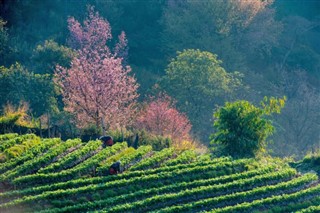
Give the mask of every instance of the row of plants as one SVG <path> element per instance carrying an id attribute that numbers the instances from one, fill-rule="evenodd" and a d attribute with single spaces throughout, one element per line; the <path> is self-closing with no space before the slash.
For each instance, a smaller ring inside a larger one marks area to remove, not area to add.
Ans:
<path id="1" fill-rule="evenodd" d="M 196 162 L 190 165 L 190 167 L 183 165 L 178 165 L 167 167 L 162 167 L 154 169 L 147 170 L 135 171 L 119 174 L 116 176 L 96 177 L 92 177 L 75 179 L 68 181 L 50 184 L 51 185 L 35 186 L 20 190 L 16 190 L 3 193 L 0 193 L 0 198 L 4 198 L 13 196 L 24 195 L 29 195 L 42 193 L 46 191 L 61 190 L 61 189 L 76 188 L 84 186 L 91 184 L 97 184 L 102 183 L 109 182 L 110 186 L 112 181 L 119 181 L 128 179 L 145 177 L 149 175 L 155 174 L 157 175 L 161 173 L 162 177 L 172 176 L 171 173 L 175 176 L 183 176 L 193 174 L 197 174 L 200 172 L 205 175 L 205 172 L 214 173 L 209 169 L 214 169 L 218 172 L 223 169 L 228 171 L 228 174 L 235 173 L 236 171 L 240 172 L 244 170 L 245 165 L 251 163 L 251 160 L 239 160 L 232 163 L 229 158 L 218 158 L 211 161 L 213 162 L 208 161 L 204 162 Z M 233 166 L 238 168 L 236 169 L 227 169 Z"/>
<path id="2" fill-rule="evenodd" d="M 121 162 L 121 166 L 124 170 L 125 169 L 129 168 L 131 163 L 135 162 L 140 160 L 143 156 L 152 151 L 152 147 L 150 146 L 141 146 L 136 150 L 131 147 L 123 152 L 122 152 L 117 155 L 110 157 L 104 164 L 97 168 L 97 172 L 101 175 L 108 174 L 109 169 L 112 164 L 117 161 L 119 161 Z"/>
<path id="3" fill-rule="evenodd" d="M 69 149 L 69 148 L 74 147 L 82 143 L 79 139 L 74 139 L 72 140 L 68 140 L 64 143 L 60 143 L 55 146 L 52 148 L 46 153 L 30 160 L 21 165 L 16 167 L 13 169 L 6 172 L 0 176 L 0 181 L 10 181 L 19 176 L 25 175 L 27 174 L 31 174 L 39 170 L 39 169 L 48 165 L 59 155 L 63 153 Z"/>
<path id="4" fill-rule="evenodd" d="M 104 162 L 99 164 L 97 168 L 97 170 L 98 172 L 98 168 L 104 167 L 106 168 L 110 168 L 111 165 L 115 162 L 119 161 L 123 156 L 130 155 L 134 153 L 135 153 L 136 150 L 132 147 L 128 147 L 128 148 L 122 150 L 118 153 L 110 157 L 105 161 Z M 121 166 L 122 168 L 122 163 Z"/>
<path id="5" fill-rule="evenodd" d="M 184 151 L 178 155 L 175 159 L 171 159 L 163 163 L 165 164 L 162 165 L 169 166 L 180 164 L 188 164 L 195 161 L 197 157 L 197 155 L 195 151 L 193 150 L 186 150 Z"/>
<path id="6" fill-rule="evenodd" d="M 185 181 L 184 176 L 180 178 L 167 181 L 167 178 L 165 181 L 155 185 L 153 180 L 146 183 L 144 181 L 140 184 L 133 184 L 128 187 L 122 189 L 118 187 L 116 194 L 110 195 L 103 194 L 100 198 L 96 196 L 94 201 L 90 202 L 82 203 L 76 205 L 59 208 L 51 209 L 44 212 L 75 212 L 92 210 L 97 209 L 102 206 L 106 206 L 115 203 L 131 202 L 149 197 L 155 194 L 160 195 L 160 194 L 171 193 L 201 186 L 210 186 L 216 184 L 217 188 L 221 187 L 221 184 L 230 182 L 241 179 L 249 178 L 253 176 L 261 174 L 265 174 L 273 170 L 275 168 L 270 166 L 262 169 L 259 169 L 246 172 L 223 176 L 207 179 L 201 179 L 201 176 L 198 176 L 199 179 Z M 169 183 L 168 186 L 164 184 Z M 163 188 L 159 186 L 164 185 Z"/>
<path id="7" fill-rule="evenodd" d="M 143 186 L 147 184 L 155 184 L 154 187 L 159 187 L 165 184 L 169 184 L 175 180 L 176 182 L 181 180 L 183 177 L 185 181 L 189 181 L 193 179 L 193 174 L 196 178 L 213 177 L 217 177 L 235 172 L 242 171 L 244 166 L 244 160 L 239 160 L 233 163 L 222 162 L 217 165 L 215 164 L 206 166 L 190 168 L 191 169 L 178 170 L 171 172 L 167 172 L 156 174 L 152 174 L 145 176 L 140 176 L 135 178 L 131 177 L 113 181 L 108 181 L 108 183 L 106 179 L 97 184 L 83 185 L 85 186 L 70 188 L 61 188 L 54 191 L 48 187 L 46 191 L 37 190 L 37 194 L 33 196 L 26 196 L 6 204 L 10 206 L 24 203 L 28 203 L 36 201 L 58 199 L 66 197 L 73 197 L 71 196 L 92 192 L 100 190 L 106 190 L 111 189 L 111 192 L 115 188 L 119 189 L 119 188 L 123 187 L 130 191 L 128 186 L 132 186 L 136 185 Z M 3 198 L 13 195 L 12 191 L 11 193 L 7 193 L 0 196 Z M 20 191 L 20 195 L 22 194 L 26 195 L 27 193 L 30 194 L 30 190 L 26 191 Z M 108 177 L 114 177 L 113 175 Z"/>
<path id="8" fill-rule="evenodd" d="M 1 162 L 5 162 L 9 160 L 17 157 L 21 155 L 29 149 L 40 144 L 41 142 L 40 138 L 38 137 L 33 137 L 35 138 L 31 138 L 23 140 L 20 144 L 16 144 L 6 149 L 1 153 L 0 154 L 0 160 Z"/>
<path id="9" fill-rule="evenodd" d="M 101 147 L 101 141 L 89 141 L 88 143 L 83 146 L 79 149 L 60 159 L 56 162 L 46 167 L 42 168 L 37 172 L 40 173 L 48 173 L 57 172 L 73 167 L 73 166 L 78 164 L 83 161 L 92 156 L 98 152 L 98 148 Z"/>
<path id="10" fill-rule="evenodd" d="M 156 212 L 192 212 L 200 210 L 209 210 L 215 208 L 222 208 L 222 207 L 235 205 L 238 203 L 250 202 L 257 199 L 261 199 L 270 196 L 274 196 L 278 194 L 284 194 L 293 192 L 298 191 L 305 187 L 309 184 L 318 179 L 316 175 L 312 174 L 307 174 L 302 176 L 295 178 L 285 182 L 281 182 L 274 185 L 270 185 L 258 187 L 248 191 L 238 192 L 221 196 L 204 199 L 198 201 L 187 203 L 186 204 L 167 207 L 159 210 Z M 235 211 L 229 210 L 228 212 L 237 212 Z"/>
<path id="11" fill-rule="evenodd" d="M 269 213 L 285 213 L 290 212 L 297 211 L 304 208 L 315 205 L 320 203 L 320 196 L 313 198 L 304 199 L 301 201 L 288 202 L 287 201 L 285 206 L 281 205 L 272 207 L 270 205 L 269 208 L 262 212 Z M 260 210 L 262 210 L 261 207 Z"/>
<path id="12" fill-rule="evenodd" d="M 158 152 L 157 152 L 149 158 L 146 158 L 142 160 L 133 166 L 128 169 L 131 171 L 148 169 L 154 167 L 160 166 L 160 164 L 172 156 L 175 150 L 172 148 L 166 148 L 162 150 Z"/>
<path id="13" fill-rule="evenodd" d="M 1 134 L 0 137 L 0 144 L 4 141 L 11 139 L 12 139 L 19 136 L 17 133 L 7 133 L 5 134 Z"/>
<path id="14" fill-rule="evenodd" d="M 34 185 L 49 184 L 66 181 L 76 178 L 78 178 L 84 175 L 94 175 L 96 168 L 100 163 L 116 153 L 121 150 L 127 147 L 126 141 L 122 143 L 117 143 L 111 147 L 103 149 L 98 153 L 90 158 L 70 169 L 62 171 L 58 173 L 54 173 L 44 174 L 40 173 L 19 177 L 13 180 L 13 184 L 17 187 L 21 187 L 29 185 Z"/>
<path id="15" fill-rule="evenodd" d="M 1 141 L 0 146 L 0 152 L 2 152 L 11 147 L 17 144 L 21 144 L 24 141 L 28 139 L 33 139 L 37 138 L 37 136 L 33 134 L 24 134 L 26 135 L 17 136 L 19 137 L 12 136 L 12 138 L 10 139 L 8 139 Z"/>
<path id="16" fill-rule="evenodd" d="M 53 139 L 43 139 L 40 144 L 29 149 L 19 156 L 9 160 L 4 163 L 0 164 L 0 173 L 3 173 L 16 167 L 34 158 L 40 154 L 45 153 L 52 147 L 58 144 L 59 143 L 61 143 L 61 140 L 57 138 Z"/>
<path id="17" fill-rule="evenodd" d="M 309 213 L 320 212 L 320 205 L 316 205 L 318 206 L 311 206 L 307 208 L 303 209 L 302 210 L 297 212 L 298 213 Z"/>
<path id="18" fill-rule="evenodd" d="M 292 202 L 298 202 L 302 199 L 309 199 L 320 195 L 320 184 L 317 184 L 316 186 L 310 187 L 306 189 L 289 194 L 274 195 L 263 199 L 255 200 L 251 202 L 244 202 L 240 204 L 234 206 L 230 206 L 223 208 L 218 209 L 214 209 L 211 211 L 212 213 L 235 212 L 249 212 L 255 209 L 256 210 L 260 208 L 266 208 L 269 206 L 281 205 L 285 206 L 287 203 Z"/>
<path id="19" fill-rule="evenodd" d="M 180 191 L 184 189 L 210 185 L 218 183 L 225 183 L 241 178 L 249 177 L 255 174 L 262 173 L 266 171 L 258 170 L 260 171 L 254 171 L 237 175 L 218 176 L 222 173 L 208 172 L 178 176 L 165 177 L 163 178 L 160 174 L 160 180 L 158 176 L 152 175 L 147 178 L 140 179 L 135 181 L 135 183 L 130 183 L 130 181 L 119 186 L 113 186 L 117 188 L 117 190 L 115 193 L 112 188 L 104 191 L 99 194 L 95 191 L 96 192 L 94 201 L 112 197 L 119 196 L 120 200 L 125 199 L 126 202 L 134 200 L 141 199 L 156 194 L 171 193 L 175 191 Z M 116 197 L 116 200 L 112 200 L 111 202 L 119 203 Z M 209 179 L 202 179 L 205 175 Z M 109 202 L 107 201 L 101 201 L 104 202 Z M 269 168 L 265 170 L 269 170 Z M 211 179 L 210 174 L 212 177 Z"/>
<path id="20" fill-rule="evenodd" d="M 143 200 L 132 203 L 124 203 L 126 204 L 116 206 L 111 209 L 112 212 L 120 212 L 131 211 L 144 212 L 168 206 L 179 203 L 184 203 L 189 202 L 195 199 L 203 199 L 209 197 L 219 196 L 239 190 L 249 190 L 255 187 L 258 187 L 262 185 L 274 183 L 278 183 L 293 177 L 297 173 L 292 169 L 285 169 L 287 170 L 256 176 L 251 178 L 245 179 L 236 180 L 236 181 L 224 184 L 211 185 L 207 185 L 201 186 L 194 188 L 187 189 L 180 191 L 166 194 L 158 195 L 151 197 L 147 198 L 147 197 Z"/>

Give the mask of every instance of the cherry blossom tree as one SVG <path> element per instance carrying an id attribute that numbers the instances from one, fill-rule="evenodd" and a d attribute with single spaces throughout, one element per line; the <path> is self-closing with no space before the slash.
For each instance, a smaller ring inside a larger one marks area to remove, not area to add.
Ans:
<path id="1" fill-rule="evenodd" d="M 142 111 L 138 117 L 136 123 L 137 128 L 144 129 L 154 134 L 158 135 L 167 136 L 171 136 L 173 140 L 178 140 L 189 139 L 189 134 L 192 126 L 191 126 L 190 122 L 186 116 L 178 111 L 175 107 L 175 102 L 172 98 L 165 94 L 160 94 L 157 98 L 153 97 L 150 98 L 150 101 Z"/>
<path id="2" fill-rule="evenodd" d="M 55 73 L 55 81 L 60 88 L 65 106 L 65 110 L 75 115 L 78 127 L 84 127 L 90 124 L 94 124 L 100 129 L 118 128 L 128 125 L 132 120 L 132 116 L 135 111 L 136 99 L 138 96 L 137 91 L 138 85 L 134 77 L 130 76 L 131 68 L 123 65 L 123 58 L 119 57 L 124 55 L 121 51 L 126 50 L 127 41 L 123 32 L 119 37 L 119 43 L 115 45 L 113 53 L 107 45 L 107 42 L 112 39 L 110 24 L 96 12 L 95 13 L 93 7 L 88 7 L 88 16 L 82 25 L 72 17 L 68 19 L 70 37 L 68 41 L 71 47 L 77 49 L 77 56 L 73 58 L 70 69 L 57 66 Z"/>

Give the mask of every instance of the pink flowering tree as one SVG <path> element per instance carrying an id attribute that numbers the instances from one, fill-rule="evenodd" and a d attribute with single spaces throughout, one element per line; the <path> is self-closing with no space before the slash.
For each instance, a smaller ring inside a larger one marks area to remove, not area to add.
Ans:
<path id="1" fill-rule="evenodd" d="M 139 116 L 137 117 L 136 126 L 138 128 L 143 129 L 156 135 L 169 136 L 174 140 L 179 141 L 185 139 L 189 139 L 189 134 L 192 126 L 191 126 L 190 122 L 186 116 L 178 111 L 175 107 L 175 102 L 172 98 L 165 94 L 161 94 L 156 98 L 151 96 L 149 103 L 147 103 L 145 108 L 141 111 Z"/>
<path id="2" fill-rule="evenodd" d="M 107 42 L 112 39 L 110 24 L 96 12 L 95 13 L 93 7 L 89 7 L 88 12 L 88 16 L 82 25 L 72 17 L 68 19 L 70 37 L 68 41 L 71 47 L 77 49 L 77 56 L 72 60 L 70 69 L 57 66 L 55 73 L 55 80 L 61 91 L 65 106 L 65 110 L 75 115 L 78 127 L 84 127 L 90 124 L 94 124 L 100 129 L 118 128 L 130 124 L 136 109 L 137 90 L 138 86 L 134 77 L 130 76 L 131 68 L 123 65 L 123 58 L 124 54 L 127 50 L 127 42 L 124 32 L 119 37 L 119 43 L 115 44 L 113 53 L 107 45 Z"/>

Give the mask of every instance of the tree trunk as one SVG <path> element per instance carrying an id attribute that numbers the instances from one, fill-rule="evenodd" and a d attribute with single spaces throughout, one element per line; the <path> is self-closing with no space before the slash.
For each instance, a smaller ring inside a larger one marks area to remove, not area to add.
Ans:
<path id="1" fill-rule="evenodd" d="M 40 136 L 42 139 L 42 126 L 41 119 L 39 119 L 40 125 L 39 124 L 40 130 Z"/>
<path id="2" fill-rule="evenodd" d="M 49 112 L 47 112 L 48 120 L 48 126 L 47 124 L 48 128 L 48 138 L 52 137 L 51 136 L 50 127 L 50 116 Z"/>
<path id="3" fill-rule="evenodd" d="M 101 120 L 102 128 L 102 134 L 105 135 L 106 135 L 106 132 L 104 119 L 102 116 Z"/>

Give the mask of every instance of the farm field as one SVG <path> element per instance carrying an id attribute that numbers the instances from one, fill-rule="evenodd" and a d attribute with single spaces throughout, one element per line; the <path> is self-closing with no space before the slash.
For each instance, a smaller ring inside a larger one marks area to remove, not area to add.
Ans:
<path id="1" fill-rule="evenodd" d="M 99 140 L 84 143 L 79 139 L 63 141 L 59 139 L 42 139 L 32 134 L 25 135 L 11 134 L 0 135 L 0 213 L 11 212 L 199 212 L 203 211 L 212 212 L 320 212 L 320 190 L 319 177 L 313 173 L 300 174 L 298 171 L 279 161 L 258 161 L 254 159 L 242 159 L 234 160 L 228 157 L 216 158 L 212 159 L 207 155 L 199 155 L 192 150 L 178 151 L 172 148 L 167 148 L 160 151 L 153 151 L 151 146 L 142 146 L 137 149 L 127 146 L 127 142 L 117 142 L 112 147 L 102 148 Z M 109 175 L 109 169 L 112 164 L 120 160 L 124 172 L 115 175 Z"/>

